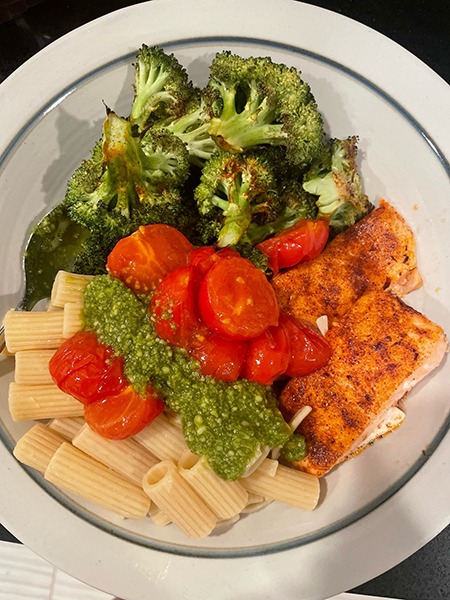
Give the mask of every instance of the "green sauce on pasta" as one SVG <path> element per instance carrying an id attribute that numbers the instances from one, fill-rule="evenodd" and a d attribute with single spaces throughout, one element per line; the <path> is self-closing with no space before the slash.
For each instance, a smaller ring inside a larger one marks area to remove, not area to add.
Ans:
<path id="1" fill-rule="evenodd" d="M 96 276 L 85 289 L 85 328 L 95 331 L 100 341 L 112 347 L 117 354 L 125 357 L 125 373 L 132 385 L 142 393 L 148 384 L 161 393 L 168 407 L 181 417 L 185 439 L 191 451 L 206 458 L 211 468 L 223 479 L 234 480 L 241 476 L 262 447 L 281 447 L 292 438 L 291 431 L 277 407 L 276 397 L 271 388 L 245 380 L 229 383 L 201 375 L 198 363 L 182 349 L 174 348 L 156 335 L 148 310 L 148 303 L 137 297 L 118 280 L 107 275 Z"/>

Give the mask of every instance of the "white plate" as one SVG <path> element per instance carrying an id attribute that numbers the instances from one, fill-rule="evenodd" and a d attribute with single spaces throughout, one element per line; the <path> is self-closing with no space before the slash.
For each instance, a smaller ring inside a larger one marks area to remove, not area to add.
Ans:
<path id="1" fill-rule="evenodd" d="M 450 168 L 449 88 L 435 73 L 394 43 L 366 27 L 328 11 L 299 3 L 222 0 L 156 0 L 112 13 L 63 37 L 31 59 L 0 86 L 2 125 L 0 132 L 0 193 L 1 227 L 0 252 L 0 310 L 2 314 L 19 299 L 21 285 L 20 254 L 29 225 L 63 197 L 66 180 L 99 136 L 105 103 L 124 115 L 130 109 L 133 55 L 142 43 L 159 44 L 176 53 L 199 85 L 206 80 L 207 66 L 216 50 L 227 48 L 242 54 L 270 54 L 275 60 L 298 66 L 311 86 L 333 137 L 359 134 L 364 185 L 374 203 L 382 196 L 390 200 L 409 221 L 417 236 L 419 261 L 425 282 L 423 289 L 409 296 L 408 301 L 450 331 L 448 264 Z M 389 569 L 436 535 L 449 522 L 448 463 L 450 452 L 448 393 L 449 363 L 447 359 L 427 382 L 416 387 L 407 403 L 407 420 L 400 430 L 330 474 L 323 483 L 323 502 L 311 515 L 273 506 L 196 545 L 185 541 L 171 527 L 156 531 L 149 525 L 115 520 L 89 506 L 73 503 L 14 461 L 9 449 L 28 424 L 13 424 L 6 413 L 6 388 L 12 376 L 12 361 L 0 361 L 2 438 L 0 470 L 1 479 L 0 520 L 22 541 L 59 568 L 96 587 L 125 599 L 236 598 L 320 599 L 351 588 Z"/>

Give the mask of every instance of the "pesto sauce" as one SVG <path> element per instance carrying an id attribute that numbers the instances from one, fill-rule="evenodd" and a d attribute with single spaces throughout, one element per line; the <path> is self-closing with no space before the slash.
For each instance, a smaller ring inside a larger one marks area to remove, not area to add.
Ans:
<path id="1" fill-rule="evenodd" d="M 140 394 L 150 385 L 162 394 L 168 407 L 181 417 L 186 442 L 191 451 L 206 458 L 211 468 L 223 479 L 234 480 L 241 476 L 260 448 L 265 446 L 281 447 L 291 438 L 291 431 L 277 407 L 276 397 L 271 388 L 245 380 L 228 383 L 201 374 L 198 362 L 190 357 L 185 350 L 174 348 L 156 335 L 148 309 L 148 303 L 137 297 L 117 279 L 107 275 L 95 276 L 85 289 L 85 328 L 95 331 L 100 341 L 112 347 L 117 354 L 125 357 L 125 375 Z"/>

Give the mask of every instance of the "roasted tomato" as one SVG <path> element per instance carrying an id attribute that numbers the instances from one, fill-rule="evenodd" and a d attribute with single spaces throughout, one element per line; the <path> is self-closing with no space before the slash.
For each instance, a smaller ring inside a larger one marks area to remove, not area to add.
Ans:
<path id="1" fill-rule="evenodd" d="M 280 376 L 285 373 L 290 361 L 291 355 L 291 350 L 288 336 L 286 331 L 282 326 L 269 327 L 263 334 L 249 341 L 248 352 L 243 373 L 243 377 L 252 381 L 263 384 L 270 385 Z"/>
<path id="2" fill-rule="evenodd" d="M 280 317 L 280 326 L 286 331 L 290 345 L 290 359 L 285 374 L 291 377 L 306 375 L 326 365 L 331 355 L 331 349 L 327 340 L 315 327 L 305 321 L 290 319 L 282 314 Z"/>
<path id="3" fill-rule="evenodd" d="M 200 322 L 197 312 L 197 304 L 198 282 L 194 268 L 190 266 L 176 268 L 162 280 L 152 297 L 150 308 L 154 318 L 155 328 L 159 336 L 173 345 L 178 347 L 189 348 L 192 337 L 200 327 Z"/>
<path id="4" fill-rule="evenodd" d="M 203 247 L 196 248 L 190 253 L 189 260 L 189 264 L 195 268 L 200 277 L 203 277 L 216 262 L 221 259 L 231 257 L 239 257 L 240 255 L 237 251 L 231 248 L 226 248 L 216 251 L 213 246 L 201 246 Z"/>
<path id="5" fill-rule="evenodd" d="M 201 317 L 211 330 L 230 339 L 245 340 L 258 336 L 269 327 L 277 324 L 279 313 L 278 305 L 274 290 L 267 280 L 264 274 L 245 258 L 231 256 L 222 260 L 217 261 L 208 271 L 202 281 L 199 294 L 199 306 Z"/>
<path id="6" fill-rule="evenodd" d="M 202 373 L 224 381 L 235 381 L 240 376 L 245 360 L 247 352 L 247 343 L 242 341 L 237 341 L 228 339 L 206 330 L 198 335 L 194 338 L 190 354 L 200 362 Z"/>
<path id="7" fill-rule="evenodd" d="M 178 267 L 187 265 L 189 255 L 193 247 L 187 238 L 179 231 L 173 227 L 163 224 L 153 224 L 139 227 L 136 232 L 118 242 L 109 255 L 106 266 L 109 273 L 120 280 L 136 293 L 143 294 L 151 292 L 168 273 Z"/>
<path id="8" fill-rule="evenodd" d="M 275 275 L 281 269 L 291 267 L 301 262 L 305 262 L 314 258 L 320 254 L 325 246 L 329 235 L 329 227 L 327 221 L 324 220 L 302 219 L 291 227 L 260 243 L 256 247 L 269 257 L 269 264 Z"/>
<path id="9" fill-rule="evenodd" d="M 138 433 L 160 414 L 164 409 L 164 404 L 157 394 L 149 388 L 145 396 L 139 395 L 131 386 L 129 386 L 116 395 L 110 396 L 86 406 L 84 412 L 85 420 L 91 428 L 103 437 L 114 440 L 125 439 Z"/>
<path id="10" fill-rule="evenodd" d="M 95 333 L 84 331 L 76 334 L 64 342 L 52 357 L 49 363 L 49 371 L 54 381 L 61 390 L 77 399 L 84 404 L 89 404 L 110 395 L 114 395 L 122 391 L 127 385 L 123 370 L 123 359 L 114 355 L 112 349 L 105 345 L 99 343 Z"/>

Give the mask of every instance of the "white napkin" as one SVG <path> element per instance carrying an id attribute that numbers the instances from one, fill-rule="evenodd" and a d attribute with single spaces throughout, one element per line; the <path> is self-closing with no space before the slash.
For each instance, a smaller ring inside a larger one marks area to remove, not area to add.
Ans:
<path id="1" fill-rule="evenodd" d="M 0 541 L 0 600 L 15 600 L 26 598 L 32 600 L 92 600 L 119 600 L 101 591 L 95 589 L 77 580 L 57 569 L 23 545 L 4 541 Z M 391 599 L 343 593 L 327 600 L 396 600 Z"/>

